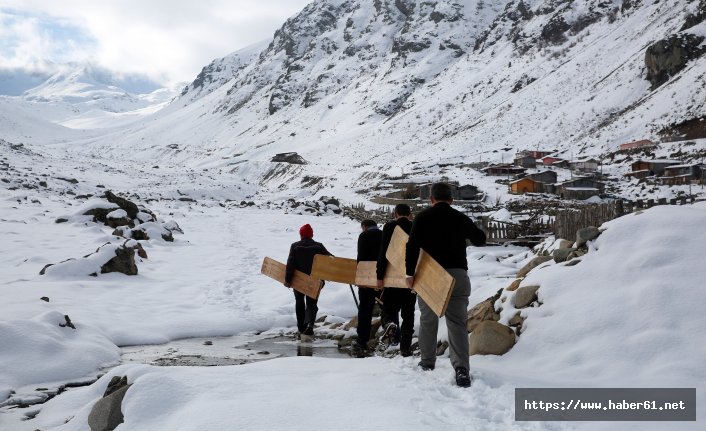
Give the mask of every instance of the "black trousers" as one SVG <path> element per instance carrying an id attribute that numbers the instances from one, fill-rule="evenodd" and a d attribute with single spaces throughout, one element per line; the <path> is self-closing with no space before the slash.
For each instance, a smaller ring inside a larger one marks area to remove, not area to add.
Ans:
<path id="1" fill-rule="evenodd" d="M 358 343 L 361 347 L 366 348 L 371 336 L 371 326 L 375 299 L 379 297 L 380 291 L 370 288 L 363 288 L 359 287 L 358 290 L 359 299 L 358 322 L 357 331 L 358 339 Z"/>
<path id="2" fill-rule="evenodd" d="M 410 350 L 412 339 L 414 332 L 414 318 L 417 295 L 408 289 L 394 288 L 386 288 L 382 294 L 383 308 L 383 313 L 382 324 L 385 325 L 390 322 L 395 323 L 400 329 L 400 350 Z M 400 314 L 402 319 L 402 324 L 399 323 Z"/>
<path id="3" fill-rule="evenodd" d="M 298 329 L 300 333 L 305 331 L 305 330 L 309 325 L 313 326 L 316 319 L 316 315 L 318 311 L 317 300 L 309 297 L 295 290 L 294 289 L 295 302 L 296 300 L 295 309 Z"/>

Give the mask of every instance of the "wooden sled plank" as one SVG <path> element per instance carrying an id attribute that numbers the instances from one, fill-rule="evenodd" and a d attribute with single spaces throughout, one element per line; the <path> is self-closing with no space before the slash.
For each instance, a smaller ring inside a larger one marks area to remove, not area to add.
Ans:
<path id="1" fill-rule="evenodd" d="M 362 261 L 358 263 L 356 274 L 355 284 L 361 287 L 377 287 L 377 262 L 373 261 Z M 388 265 L 384 279 L 384 286 L 387 288 L 407 288 L 406 283 L 406 277 L 403 270 L 399 270 L 396 266 Z"/>
<path id="2" fill-rule="evenodd" d="M 318 299 L 322 286 L 321 281 L 313 278 L 295 269 L 291 287 L 301 293 L 314 299 Z M 265 257 L 262 264 L 261 273 L 281 283 L 285 283 L 286 265 L 268 257 Z"/>
<path id="3" fill-rule="evenodd" d="M 436 314 L 440 317 L 444 315 L 456 280 L 429 255 L 421 249 L 419 261 L 418 260 L 413 289 Z M 390 264 L 403 271 L 405 267 L 406 244 L 409 237 L 398 225 L 394 230 L 393 235 L 387 250 L 386 256 Z"/>
<path id="4" fill-rule="evenodd" d="M 353 259 L 344 258 L 318 254 L 314 256 L 312 268 L 311 277 L 315 279 L 330 281 L 346 284 L 355 284 L 357 261 Z"/>

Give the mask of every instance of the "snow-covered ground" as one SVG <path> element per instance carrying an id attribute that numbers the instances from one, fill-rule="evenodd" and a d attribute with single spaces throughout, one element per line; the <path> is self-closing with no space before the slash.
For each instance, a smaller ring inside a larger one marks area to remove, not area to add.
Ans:
<path id="1" fill-rule="evenodd" d="M 94 385 L 70 391 L 30 410 L 40 410 L 35 419 L 20 422 L 17 409 L 0 409 L 0 428 L 12 430 L 36 429 L 85 430 L 87 415 L 113 375 L 126 375 L 133 384 L 123 402 L 124 429 L 359 429 L 378 426 L 388 429 L 614 429 L 664 429 L 662 423 L 514 422 L 514 387 L 697 387 L 697 401 L 705 396 L 706 373 L 701 363 L 706 351 L 699 335 L 706 322 L 700 309 L 701 285 L 704 278 L 703 251 L 706 204 L 656 208 L 610 222 L 578 266 L 549 263 L 533 272 L 522 284 L 539 284 L 542 306 L 522 310 L 526 320 L 517 345 L 506 356 L 472 356 L 473 388 L 465 390 L 455 387 L 449 360 L 441 358 L 435 371 L 425 374 L 416 369 L 416 358 L 347 359 L 295 357 L 236 366 L 176 368 L 129 364 L 112 369 Z M 5 145 L 2 154 L 7 182 L 1 182 L 0 227 L 2 234 L 0 289 L 0 400 L 13 391 L 31 396 L 33 389 L 88 378 L 120 362 L 119 346 L 162 342 L 189 337 L 213 337 L 294 327 L 292 293 L 258 272 L 263 256 L 284 260 L 301 224 L 312 223 L 316 235 L 335 255 L 354 257 L 358 223 L 338 216 L 284 214 L 282 210 L 263 207 L 242 208 L 235 204 L 255 191 L 257 177 L 230 176 L 114 160 L 92 160 L 74 152 L 13 149 Z M 142 241 L 149 259 L 138 259 L 139 275 L 103 274 L 95 277 L 79 272 L 38 274 L 44 265 L 83 256 L 107 242 L 116 242 L 109 229 L 78 215 L 87 198 L 77 195 L 102 194 L 107 188 L 124 194 L 154 211 L 160 220 L 177 222 L 185 232 L 172 243 L 159 240 Z M 515 272 L 533 255 L 522 247 L 471 248 L 468 254 L 473 289 L 471 305 L 484 300 L 513 281 Z M 356 313 L 348 286 L 330 283 L 321 294 L 320 313 L 345 321 Z M 515 314 L 513 293 L 503 293 L 501 322 Z M 669 429 L 701 429 L 706 419 L 700 410 L 696 422 L 669 423 Z M 77 330 L 58 326 L 68 314 Z M 196 202 L 176 200 L 185 193 Z M 76 185 L 57 178 L 76 178 Z M 70 222 L 54 223 L 61 216 Z"/>

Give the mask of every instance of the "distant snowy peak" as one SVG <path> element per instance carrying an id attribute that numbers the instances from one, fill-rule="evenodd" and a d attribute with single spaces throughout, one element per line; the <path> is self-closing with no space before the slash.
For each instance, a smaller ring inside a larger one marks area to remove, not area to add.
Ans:
<path id="1" fill-rule="evenodd" d="M 26 91 L 23 95 L 27 100 L 40 101 L 63 101 L 73 103 L 102 99 L 136 100 L 135 94 L 144 94 L 157 90 L 160 86 L 146 78 L 133 75 L 119 76 L 106 69 L 87 64 L 64 66 L 43 83 L 38 86 Z"/>

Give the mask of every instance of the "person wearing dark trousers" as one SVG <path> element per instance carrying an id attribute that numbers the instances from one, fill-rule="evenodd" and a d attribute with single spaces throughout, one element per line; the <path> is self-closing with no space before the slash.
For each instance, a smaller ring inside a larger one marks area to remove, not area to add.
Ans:
<path id="1" fill-rule="evenodd" d="M 359 301 L 357 335 L 357 340 L 351 345 L 351 354 L 356 357 L 365 357 L 371 335 L 372 317 L 376 298 L 379 298 L 380 291 L 378 289 L 358 287 Z M 357 247 L 357 261 L 377 261 L 378 255 L 382 238 L 382 233 L 374 220 L 363 220 L 361 223 L 361 234 L 359 235 Z"/>
<path id="2" fill-rule="evenodd" d="M 399 329 L 400 354 L 406 357 L 411 355 L 411 345 L 414 332 L 414 318 L 416 302 L 416 295 L 411 289 L 385 288 L 382 293 L 383 305 L 383 325 L 385 334 L 390 334 L 394 341 L 390 344 L 396 344 L 394 338 L 398 337 L 397 333 Z M 393 216 L 394 220 L 387 223 L 383 226 L 382 241 L 376 267 L 378 288 L 384 288 L 384 278 L 388 263 L 386 256 L 387 249 L 391 240 L 394 230 L 398 226 L 409 235 L 412 226 L 410 206 L 403 204 L 397 204 L 394 210 Z M 400 313 L 402 322 L 400 327 Z"/>
<path id="3" fill-rule="evenodd" d="M 406 263 L 407 285 L 412 289 L 420 250 L 423 249 L 453 276 L 455 281 L 445 316 L 448 332 L 450 360 L 455 372 L 457 386 L 468 387 L 472 384 L 469 372 L 469 352 L 467 326 L 467 316 L 468 300 L 471 291 L 466 254 L 467 240 L 474 245 L 481 246 L 486 243 L 486 235 L 465 215 L 451 207 L 453 199 L 452 191 L 449 185 L 444 183 L 435 183 L 431 190 L 431 207 L 424 210 L 415 218 L 406 248 Z M 435 369 L 437 338 L 439 318 L 423 300 L 419 298 L 420 317 L 419 342 L 421 353 L 420 367 L 426 371 Z"/>
<path id="4" fill-rule="evenodd" d="M 332 255 L 322 244 L 313 240 L 313 229 L 308 223 L 301 227 L 299 231 L 301 239 L 291 245 L 286 265 L 285 280 L 284 285 L 290 288 L 295 269 L 308 275 L 311 274 L 315 254 Z M 299 335 L 304 335 L 313 336 L 313 330 L 317 312 L 318 312 L 317 300 L 307 296 L 300 292 L 294 290 L 295 302 L 295 311 Z"/>

